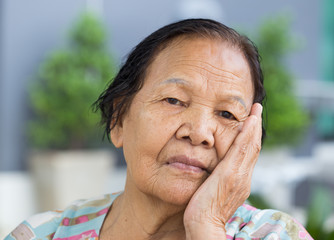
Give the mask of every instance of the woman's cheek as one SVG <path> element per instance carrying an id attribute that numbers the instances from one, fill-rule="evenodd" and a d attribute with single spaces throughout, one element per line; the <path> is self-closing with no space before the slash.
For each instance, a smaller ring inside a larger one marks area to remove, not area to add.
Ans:
<path id="1" fill-rule="evenodd" d="M 215 145 L 219 159 L 220 160 L 222 160 L 232 145 L 235 139 L 240 132 L 242 128 L 243 124 L 243 122 L 234 121 L 230 121 L 220 125 L 217 129 L 217 130 L 215 134 L 215 140 L 216 144 Z"/>

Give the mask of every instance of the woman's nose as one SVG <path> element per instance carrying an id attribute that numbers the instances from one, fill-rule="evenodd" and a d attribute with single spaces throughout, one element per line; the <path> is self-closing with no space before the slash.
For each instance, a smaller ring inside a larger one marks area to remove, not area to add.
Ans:
<path id="1" fill-rule="evenodd" d="M 182 122 L 179 128 L 176 133 L 176 138 L 180 140 L 184 140 L 188 141 L 193 145 L 202 145 L 208 148 L 214 147 L 214 133 L 216 128 L 215 123 L 213 117 L 203 111 L 187 111 L 182 118 Z"/>

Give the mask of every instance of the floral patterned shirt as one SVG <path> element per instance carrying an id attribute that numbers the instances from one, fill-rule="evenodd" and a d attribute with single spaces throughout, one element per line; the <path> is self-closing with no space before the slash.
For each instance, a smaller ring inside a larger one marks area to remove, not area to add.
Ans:
<path id="1" fill-rule="evenodd" d="M 107 213 L 113 201 L 120 193 L 104 195 L 100 198 L 85 200 L 80 200 L 73 203 L 63 211 L 52 211 L 38 214 L 23 222 L 8 235 L 4 240 L 30 240 L 34 239 L 49 240 L 97 240 L 103 223 Z M 284 213 L 274 210 L 260 210 L 245 204 L 238 208 L 233 216 L 226 225 L 226 229 L 227 239 L 243 240 L 248 239 L 255 239 L 274 240 L 278 239 L 291 240 L 297 240 L 301 239 L 308 240 L 312 239 L 303 226 L 290 216 Z"/>

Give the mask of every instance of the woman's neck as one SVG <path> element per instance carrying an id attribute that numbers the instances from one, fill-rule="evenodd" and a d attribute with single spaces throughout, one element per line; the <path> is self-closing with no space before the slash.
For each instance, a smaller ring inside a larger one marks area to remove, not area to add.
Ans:
<path id="1" fill-rule="evenodd" d="M 185 206 L 177 206 L 173 204 L 167 203 L 143 193 L 133 184 L 127 181 L 124 192 L 115 200 L 112 206 L 112 209 L 107 216 L 100 233 L 100 239 L 104 240 L 111 239 L 185 239 L 185 234 L 183 222 L 183 217 Z"/>

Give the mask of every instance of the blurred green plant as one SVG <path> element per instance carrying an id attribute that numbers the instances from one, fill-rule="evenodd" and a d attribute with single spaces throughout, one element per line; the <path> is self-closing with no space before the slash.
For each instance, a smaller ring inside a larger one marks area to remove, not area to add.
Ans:
<path id="1" fill-rule="evenodd" d="M 256 193 L 252 193 L 247 200 L 255 207 L 259 209 L 272 209 L 272 207 L 268 201 L 266 201 L 262 195 Z"/>
<path id="2" fill-rule="evenodd" d="M 292 51 L 296 49 L 297 45 L 296 38 L 291 35 L 290 30 L 290 19 L 282 15 L 265 20 L 259 29 L 256 37 L 254 38 L 262 59 L 261 63 L 264 76 L 264 84 L 267 95 L 264 111 L 265 120 L 267 132 L 267 138 L 265 141 L 265 147 L 270 147 L 274 146 L 295 144 L 300 140 L 309 122 L 309 116 L 303 109 L 298 102 L 294 94 L 294 77 L 286 65 L 286 59 L 288 54 Z"/>
<path id="3" fill-rule="evenodd" d="M 330 216 L 332 212 L 333 207 L 333 203 L 330 192 L 326 188 L 322 187 L 316 187 L 312 195 L 312 199 L 308 209 L 307 220 L 306 228 L 314 239 L 329 240 L 334 240 L 334 230 L 328 232 L 324 227 L 325 222 Z"/>
<path id="4" fill-rule="evenodd" d="M 80 18 L 70 33 L 69 48 L 65 50 L 60 50 L 56 51 L 47 58 L 40 68 L 36 81 L 33 82 L 29 89 L 29 96 L 33 113 L 33 118 L 29 123 L 28 130 L 28 134 L 32 147 L 40 149 L 62 149 L 85 148 L 93 146 L 95 140 L 100 137 L 98 133 L 100 130 L 97 126 L 99 116 L 91 111 L 91 105 L 102 91 L 106 85 L 107 81 L 111 79 L 115 71 L 115 65 L 106 48 L 106 35 L 104 27 L 97 17 L 88 13 L 84 13 Z"/>

